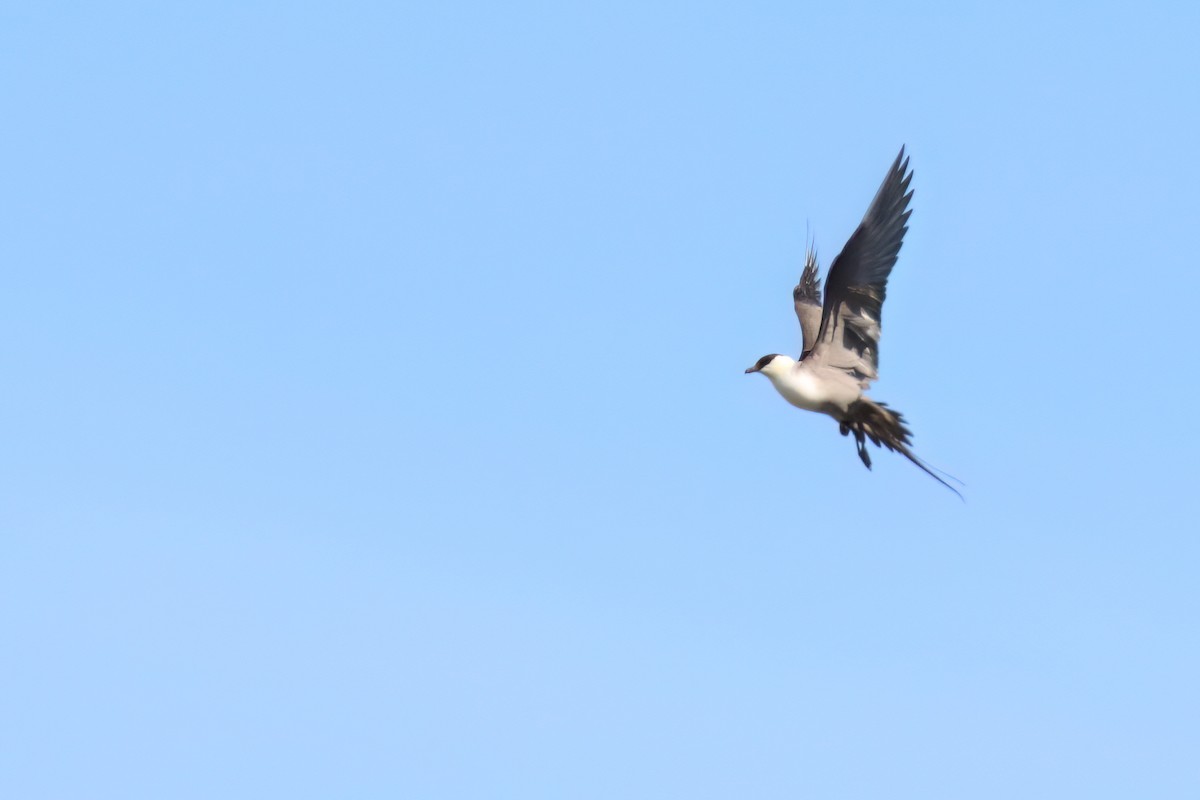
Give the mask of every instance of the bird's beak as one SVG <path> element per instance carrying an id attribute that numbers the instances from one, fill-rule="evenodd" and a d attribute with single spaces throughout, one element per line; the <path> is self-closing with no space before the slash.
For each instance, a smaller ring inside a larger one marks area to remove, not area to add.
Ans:
<path id="1" fill-rule="evenodd" d="M 760 371 L 757 366 L 753 366 L 745 370 L 745 374 L 749 374 L 754 373 Z"/>

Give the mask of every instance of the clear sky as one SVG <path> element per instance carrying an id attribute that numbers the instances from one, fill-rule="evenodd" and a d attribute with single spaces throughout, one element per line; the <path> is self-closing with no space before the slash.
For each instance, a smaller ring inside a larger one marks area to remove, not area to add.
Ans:
<path id="1" fill-rule="evenodd" d="M 1195 3 L 973 3 L 213 3 L 9 4 L 0 14 L 0 265 L 0 796 L 15 798 L 521 798 L 1192 798 L 1200 796 L 1200 607 L 1196 453 L 1200 16 Z M 913 158 L 915 209 L 885 307 L 879 398 L 908 415 L 919 454 L 967 482 L 966 504 L 891 453 L 866 472 L 831 420 L 789 408 L 749 366 L 764 353 L 798 351 L 790 300 L 809 229 L 827 265 L 859 220 L 901 143 Z"/>

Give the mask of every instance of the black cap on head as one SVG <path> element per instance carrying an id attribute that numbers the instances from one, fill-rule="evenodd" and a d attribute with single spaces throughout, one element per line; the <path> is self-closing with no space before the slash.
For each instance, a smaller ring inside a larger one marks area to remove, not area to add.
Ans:
<path id="1" fill-rule="evenodd" d="M 780 354 L 770 354 L 762 357 L 756 362 L 754 366 L 744 371 L 748 374 L 761 371 L 761 370 Z"/>

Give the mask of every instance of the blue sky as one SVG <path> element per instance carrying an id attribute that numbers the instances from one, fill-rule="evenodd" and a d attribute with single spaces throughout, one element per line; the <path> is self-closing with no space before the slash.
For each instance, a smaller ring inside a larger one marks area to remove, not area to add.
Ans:
<path id="1" fill-rule="evenodd" d="M 0 795 L 25 798 L 1062 798 L 1195 797 L 1200 790 L 1200 601 L 1195 513 L 1195 249 L 1200 11 L 1186 4 L 1032 4 L 954 9 L 933 4 L 113 4 L 8 6 L 0 15 L 0 89 L 3 99 L 0 518 Z M 790 297 L 810 229 L 826 265 L 853 229 L 902 143 L 915 170 L 912 224 L 888 291 L 877 396 L 907 414 L 921 455 L 967 482 L 965 505 L 900 458 L 882 452 L 868 473 L 830 420 L 792 410 L 746 368 L 764 353 L 797 351 Z"/>

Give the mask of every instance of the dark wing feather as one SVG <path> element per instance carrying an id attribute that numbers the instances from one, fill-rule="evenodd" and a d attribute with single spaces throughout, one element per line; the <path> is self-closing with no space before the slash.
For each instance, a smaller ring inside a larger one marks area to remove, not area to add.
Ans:
<path id="1" fill-rule="evenodd" d="M 830 366 L 847 370 L 866 383 L 877 377 L 881 311 L 886 294 L 886 282 L 897 260 L 911 211 L 907 208 L 912 196 L 909 187 L 912 177 L 903 147 L 884 180 L 862 221 L 832 264 L 826 279 L 824 306 L 814 354 Z"/>
<path id="2" fill-rule="evenodd" d="M 822 316 L 821 291 L 820 280 L 817 275 L 818 265 L 815 249 L 809 247 L 806 253 L 805 265 L 799 282 L 793 291 L 794 308 L 801 328 L 803 340 L 802 359 L 812 350 L 816 343 Z"/>

